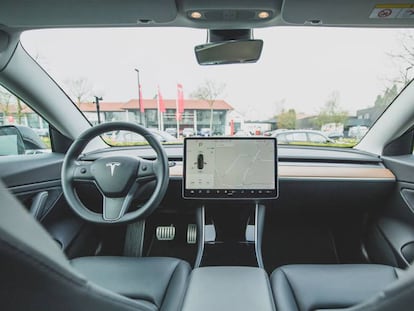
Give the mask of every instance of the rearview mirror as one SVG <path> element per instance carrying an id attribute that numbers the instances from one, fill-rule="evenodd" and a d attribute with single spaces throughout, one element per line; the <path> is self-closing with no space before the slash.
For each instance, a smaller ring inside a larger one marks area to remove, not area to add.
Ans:
<path id="1" fill-rule="evenodd" d="M 249 40 L 234 40 L 215 42 L 199 45 L 195 47 L 195 52 L 197 60 L 200 65 L 214 65 L 221 64 L 244 63 L 254 63 L 259 59 L 262 51 L 263 44 L 263 40 L 247 39 Z"/>
<path id="2" fill-rule="evenodd" d="M 9 155 L 16 155 L 25 153 L 25 148 L 23 138 L 19 130 L 15 126 L 11 125 L 6 125 L 4 126 L 0 126 L 0 156 Z"/>

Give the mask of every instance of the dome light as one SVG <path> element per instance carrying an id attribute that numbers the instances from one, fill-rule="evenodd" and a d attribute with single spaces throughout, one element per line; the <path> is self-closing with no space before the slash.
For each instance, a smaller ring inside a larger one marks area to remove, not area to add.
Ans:
<path id="1" fill-rule="evenodd" d="M 195 19 L 199 19 L 203 16 L 202 15 L 200 12 L 196 11 L 195 11 L 191 13 L 190 16 L 191 18 Z"/>
<path id="2" fill-rule="evenodd" d="M 258 18 L 262 19 L 266 19 L 270 17 L 270 13 L 266 11 L 263 11 L 259 12 L 257 16 L 258 16 Z"/>

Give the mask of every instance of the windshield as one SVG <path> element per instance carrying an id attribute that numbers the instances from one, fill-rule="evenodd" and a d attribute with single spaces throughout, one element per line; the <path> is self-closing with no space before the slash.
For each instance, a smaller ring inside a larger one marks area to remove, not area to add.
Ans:
<path id="1" fill-rule="evenodd" d="M 321 146 L 352 147 L 361 139 L 387 106 L 410 80 L 413 73 L 414 56 L 411 52 L 414 41 L 413 32 L 409 30 L 305 27 L 254 29 L 255 38 L 265 41 L 261 58 L 257 63 L 215 66 L 199 66 L 194 55 L 194 46 L 205 43 L 206 30 L 177 28 L 99 29 L 67 29 L 30 31 L 23 34 L 22 43 L 25 48 L 68 94 L 92 124 L 120 120 L 142 124 L 153 132 L 160 141 L 167 143 L 180 143 L 185 136 L 238 136 L 269 135 L 277 137 L 278 143 Z M 145 143 L 139 136 L 116 132 L 105 136 L 106 141 L 115 145 Z"/>

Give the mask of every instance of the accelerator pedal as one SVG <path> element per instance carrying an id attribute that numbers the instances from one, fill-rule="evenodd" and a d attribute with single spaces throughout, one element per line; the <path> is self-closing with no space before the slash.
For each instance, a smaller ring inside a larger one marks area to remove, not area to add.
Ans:
<path id="1" fill-rule="evenodd" d="M 189 224 L 187 228 L 187 243 L 190 244 L 195 244 L 197 239 L 197 228 L 196 224 Z"/>
<path id="2" fill-rule="evenodd" d="M 174 226 L 172 225 L 168 226 L 158 226 L 156 229 L 156 236 L 157 240 L 162 241 L 169 241 L 174 240 L 176 232 L 176 230 Z"/>

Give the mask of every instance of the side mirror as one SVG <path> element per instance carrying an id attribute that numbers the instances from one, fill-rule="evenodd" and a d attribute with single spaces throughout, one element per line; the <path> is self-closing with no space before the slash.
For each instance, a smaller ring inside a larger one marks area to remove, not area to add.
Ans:
<path id="1" fill-rule="evenodd" d="M 8 155 L 12 155 L 25 154 L 25 147 L 22 135 L 18 129 L 18 128 L 12 125 L 5 125 L 0 127 L 0 156 Z"/>

